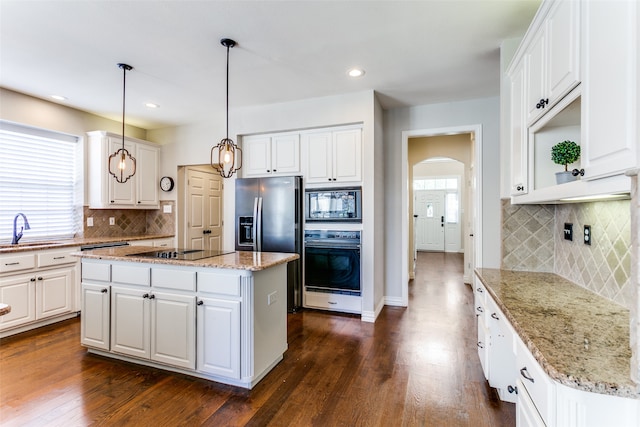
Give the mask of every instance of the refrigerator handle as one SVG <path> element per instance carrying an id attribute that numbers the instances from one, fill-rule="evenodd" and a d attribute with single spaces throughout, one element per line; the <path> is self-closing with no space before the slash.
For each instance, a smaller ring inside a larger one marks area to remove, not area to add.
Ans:
<path id="1" fill-rule="evenodd" d="M 257 250 L 257 237 L 259 234 L 257 233 L 258 221 L 259 216 L 258 213 L 258 197 L 255 197 L 254 200 L 253 215 L 252 238 L 252 250 L 255 251 Z"/>
<path id="2" fill-rule="evenodd" d="M 263 200 L 261 196 L 257 198 L 256 221 L 256 237 L 254 241 L 255 243 L 255 250 L 260 251 L 262 250 L 262 202 Z"/>

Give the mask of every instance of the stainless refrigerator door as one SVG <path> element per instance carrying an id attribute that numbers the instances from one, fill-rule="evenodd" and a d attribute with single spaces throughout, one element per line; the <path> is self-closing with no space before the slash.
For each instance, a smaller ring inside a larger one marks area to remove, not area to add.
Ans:
<path id="1" fill-rule="evenodd" d="M 275 178 L 262 179 L 260 183 L 261 208 L 261 220 L 257 219 L 261 224 L 262 233 L 261 237 L 261 251 L 268 252 L 297 252 L 299 221 L 297 217 L 298 206 L 296 186 L 297 182 L 296 177 L 273 177 Z"/>
<path id="2" fill-rule="evenodd" d="M 239 226 L 240 217 L 253 217 L 253 234 L 256 230 L 256 223 L 255 212 L 257 205 L 257 200 L 259 196 L 260 186 L 260 179 L 254 178 L 249 178 L 245 179 L 236 179 L 235 199 L 235 222 L 236 250 L 256 250 L 256 247 L 239 246 L 239 237 L 240 233 Z M 254 246 L 258 236 L 253 235 Z"/>

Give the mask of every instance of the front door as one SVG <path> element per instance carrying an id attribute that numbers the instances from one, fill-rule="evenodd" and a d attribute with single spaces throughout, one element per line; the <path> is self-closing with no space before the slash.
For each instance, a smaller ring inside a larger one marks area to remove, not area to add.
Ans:
<path id="1" fill-rule="evenodd" d="M 187 169 L 186 208 L 186 218 L 187 218 L 184 247 L 188 249 L 222 250 L 222 228 L 223 224 L 222 201 L 222 179 L 218 174 L 192 169 Z"/>
<path id="2" fill-rule="evenodd" d="M 444 251 L 445 235 L 444 205 L 445 195 L 445 191 L 421 190 L 415 190 L 414 213 L 416 216 L 416 249 L 426 251 Z"/>

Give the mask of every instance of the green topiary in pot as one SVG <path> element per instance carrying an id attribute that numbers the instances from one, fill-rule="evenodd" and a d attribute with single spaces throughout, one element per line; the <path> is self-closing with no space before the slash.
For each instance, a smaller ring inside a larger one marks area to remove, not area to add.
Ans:
<path id="1" fill-rule="evenodd" d="M 581 150 L 580 146 L 572 141 L 566 140 L 553 146 L 551 150 L 551 158 L 554 163 L 565 166 L 565 172 L 568 171 L 568 165 L 578 160 L 580 156 Z"/>

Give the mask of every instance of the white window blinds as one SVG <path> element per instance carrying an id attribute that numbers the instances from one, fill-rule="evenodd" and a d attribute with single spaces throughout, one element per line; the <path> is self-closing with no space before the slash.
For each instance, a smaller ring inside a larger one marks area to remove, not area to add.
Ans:
<path id="1" fill-rule="evenodd" d="M 21 241 L 66 238 L 74 237 L 81 223 L 81 194 L 82 190 L 79 165 L 82 151 L 77 137 L 45 130 L 28 127 L 0 120 L 0 241 L 10 244 L 12 238 L 14 217 L 20 212 L 27 216 L 31 230 L 25 230 Z M 23 225 L 23 221 L 21 217 L 17 221 L 17 233 Z"/>

